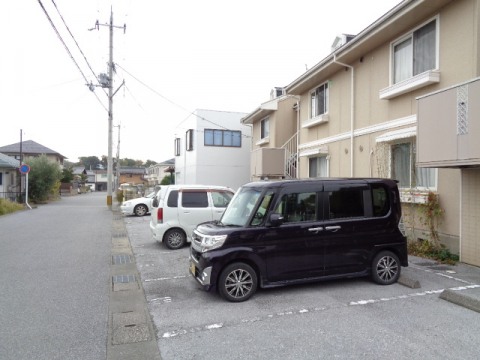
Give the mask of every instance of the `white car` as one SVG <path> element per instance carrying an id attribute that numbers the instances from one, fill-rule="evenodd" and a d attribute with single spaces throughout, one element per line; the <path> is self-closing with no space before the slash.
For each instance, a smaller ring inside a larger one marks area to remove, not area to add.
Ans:
<path id="1" fill-rule="evenodd" d="M 122 204 L 120 207 L 122 214 L 126 214 L 130 215 L 132 214 L 138 216 L 143 216 L 150 212 L 152 201 L 155 195 L 155 192 L 153 192 L 148 195 L 144 197 L 132 199 L 124 202 Z"/>
<path id="2" fill-rule="evenodd" d="M 150 231 L 153 238 L 158 242 L 164 242 L 167 247 L 171 249 L 179 249 L 187 242 L 191 242 L 191 235 L 193 230 L 198 224 L 209 221 L 220 219 L 228 204 L 234 195 L 234 191 L 230 188 L 219 186 L 189 185 L 171 185 L 167 186 L 162 186 L 153 200 L 151 212 Z"/>

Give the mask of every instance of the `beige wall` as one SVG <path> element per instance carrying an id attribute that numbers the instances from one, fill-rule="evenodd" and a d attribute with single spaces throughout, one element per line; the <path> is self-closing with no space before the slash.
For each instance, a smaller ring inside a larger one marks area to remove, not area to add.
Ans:
<path id="1" fill-rule="evenodd" d="M 479 74 L 478 25 L 479 21 L 479 0 L 458 0 L 431 14 L 415 25 L 412 29 L 439 14 L 439 61 L 440 83 L 432 84 L 388 100 L 380 100 L 379 91 L 390 86 L 390 54 L 391 42 L 409 32 L 392 33 L 390 40 L 373 50 L 367 52 L 360 58 L 348 65 L 354 66 L 354 91 L 355 95 L 354 122 L 354 129 L 357 130 L 416 115 L 418 110 L 416 97 L 430 93 L 471 79 Z M 307 145 L 311 142 L 350 132 L 351 80 L 351 69 L 345 70 L 345 67 L 339 67 L 338 71 L 332 75 L 324 78 L 311 86 L 311 90 L 324 82 L 329 81 L 329 121 L 300 131 L 300 144 Z M 459 237 L 459 206 L 460 172 L 456 170 L 439 170 L 438 183 L 441 205 L 445 211 L 443 223 L 439 229 L 444 236 Z M 386 154 L 379 153 L 375 138 L 386 132 L 416 125 L 412 125 L 378 131 L 368 134 L 354 137 L 353 156 L 354 177 L 368 177 L 370 173 L 370 160 L 373 176 L 386 176 L 380 172 L 380 162 L 387 161 L 387 165 L 383 165 L 383 171 L 388 167 L 388 159 L 382 159 Z M 331 177 L 350 177 L 351 150 L 350 137 L 327 144 L 330 157 L 329 170 Z M 301 122 L 309 119 L 309 90 L 301 94 L 300 118 Z M 300 178 L 308 178 L 308 158 L 300 158 Z M 373 149 L 374 155 L 370 158 L 370 154 Z M 435 129 L 431 135 L 435 137 Z"/>
<path id="2" fill-rule="evenodd" d="M 469 169 L 467 170 L 462 170 L 462 187 L 463 191 L 462 196 L 462 212 L 461 210 L 462 227 L 461 231 L 462 241 L 461 261 L 467 263 L 478 266 L 480 266 L 480 241 L 478 240 L 480 237 L 480 221 L 478 220 L 480 217 L 480 169 Z"/>

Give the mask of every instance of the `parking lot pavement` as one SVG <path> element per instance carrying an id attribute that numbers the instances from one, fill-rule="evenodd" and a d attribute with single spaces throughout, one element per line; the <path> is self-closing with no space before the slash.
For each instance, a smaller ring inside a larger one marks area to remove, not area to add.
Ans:
<path id="1" fill-rule="evenodd" d="M 440 294 L 449 289 L 459 294 L 478 290 L 480 283 L 480 269 L 461 264 L 457 266 L 442 266 L 421 258 L 410 257 L 410 267 L 402 269 L 404 275 L 419 281 L 421 288 L 413 289 L 401 285 L 381 286 L 375 284 L 368 278 L 348 279 L 260 290 L 247 302 L 235 304 L 222 300 L 218 294 L 203 292 L 188 273 L 188 246 L 174 252 L 154 241 L 149 234 L 149 216 L 139 217 L 127 216 L 125 221 L 147 300 L 148 308 L 156 329 L 159 347 L 162 359 L 264 359 L 268 358 L 299 359 L 337 358 L 344 359 L 368 358 L 425 359 L 444 357 L 477 359 L 480 328 L 480 314 L 440 298 Z"/>

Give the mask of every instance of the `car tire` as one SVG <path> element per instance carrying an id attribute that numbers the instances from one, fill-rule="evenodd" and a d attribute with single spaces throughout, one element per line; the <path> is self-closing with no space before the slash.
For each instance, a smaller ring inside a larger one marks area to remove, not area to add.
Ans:
<path id="1" fill-rule="evenodd" d="M 175 250 L 180 248 L 183 247 L 186 242 L 186 237 L 183 231 L 179 229 L 171 229 L 165 234 L 164 241 L 166 245 L 169 249 Z"/>
<path id="2" fill-rule="evenodd" d="M 147 214 L 148 210 L 148 209 L 145 205 L 141 204 L 139 205 L 137 205 L 134 209 L 134 214 L 137 216 L 143 216 Z"/>
<path id="3" fill-rule="evenodd" d="M 253 296 L 257 289 L 257 275 L 252 267 L 244 263 L 239 262 L 228 265 L 221 273 L 219 278 L 218 287 L 220 295 L 225 299 L 231 302 L 241 302 L 247 300 Z"/>
<path id="4" fill-rule="evenodd" d="M 376 255 L 372 263 L 372 275 L 373 281 L 381 285 L 388 285 L 392 284 L 396 282 L 400 276 L 401 270 L 401 265 L 398 256 L 393 253 L 389 251 L 382 251 Z"/>

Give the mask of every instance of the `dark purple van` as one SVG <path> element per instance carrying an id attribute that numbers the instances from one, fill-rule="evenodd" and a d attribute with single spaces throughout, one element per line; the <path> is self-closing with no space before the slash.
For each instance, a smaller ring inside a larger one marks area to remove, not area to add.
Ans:
<path id="1" fill-rule="evenodd" d="M 408 266 L 407 245 L 397 183 L 389 179 L 329 179 L 291 180 L 272 182 L 255 182 L 244 185 L 237 192 L 220 220 L 198 225 L 193 232 L 190 256 L 190 272 L 206 291 L 218 290 L 226 300 L 238 302 L 247 300 L 254 294 L 258 286 L 265 288 L 305 282 L 371 275 L 374 281 L 383 285 L 395 283 L 399 278 L 402 266 Z"/>

